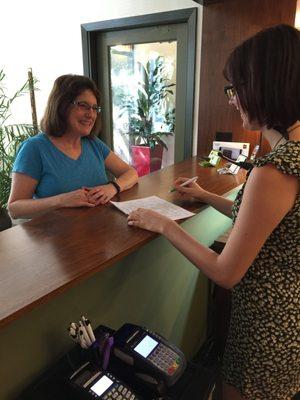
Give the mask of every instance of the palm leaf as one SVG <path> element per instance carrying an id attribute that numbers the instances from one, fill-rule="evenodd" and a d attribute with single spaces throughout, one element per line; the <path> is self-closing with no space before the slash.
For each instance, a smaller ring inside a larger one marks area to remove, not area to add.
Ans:
<path id="1" fill-rule="evenodd" d="M 5 73 L 1 68 L 0 73 L 0 206 L 6 207 L 10 191 L 11 183 L 11 174 L 15 158 L 19 147 L 22 142 L 35 134 L 34 128 L 32 124 L 9 124 L 7 123 L 11 115 L 10 109 L 13 102 L 18 98 L 28 93 L 29 91 L 29 85 L 27 80 L 20 89 L 15 92 L 12 97 L 6 96 L 4 85 Z M 37 79 L 34 79 L 34 83 L 36 83 Z"/>

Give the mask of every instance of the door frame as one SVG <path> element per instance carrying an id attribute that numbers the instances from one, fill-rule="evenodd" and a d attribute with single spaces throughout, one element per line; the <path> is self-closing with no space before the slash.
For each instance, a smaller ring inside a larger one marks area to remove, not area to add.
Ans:
<path id="1" fill-rule="evenodd" d="M 187 24 L 187 33 L 188 37 L 187 50 L 187 90 L 186 94 L 184 146 L 184 159 L 188 158 L 192 156 L 194 98 L 195 86 L 195 70 L 196 48 L 196 35 L 197 13 L 197 7 L 172 11 L 110 20 L 82 24 L 81 27 L 83 65 L 84 75 L 88 76 L 96 82 L 98 82 L 97 70 L 96 47 L 96 36 L 104 32 L 147 27 L 152 26 L 185 23 Z"/>

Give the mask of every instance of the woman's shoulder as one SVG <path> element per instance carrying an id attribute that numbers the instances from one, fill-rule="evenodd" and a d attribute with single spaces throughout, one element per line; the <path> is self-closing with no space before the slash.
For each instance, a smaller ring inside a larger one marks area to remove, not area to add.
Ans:
<path id="1" fill-rule="evenodd" d="M 47 139 L 43 133 L 38 133 L 38 134 L 27 139 L 22 142 L 18 149 L 16 157 L 14 163 L 13 172 L 20 172 L 30 176 L 35 179 L 39 180 L 42 162 L 43 155 L 47 154 L 47 151 L 44 151 L 44 147 L 43 143 L 47 143 Z"/>
<path id="2" fill-rule="evenodd" d="M 282 172 L 286 174 L 293 175 L 300 177 L 300 141 L 287 141 L 286 143 L 280 146 L 269 153 L 268 154 L 257 159 L 253 164 L 257 167 L 261 167 L 271 163 L 273 165 Z"/>
<path id="3" fill-rule="evenodd" d="M 47 141 L 46 135 L 42 131 L 34 136 L 28 138 L 21 142 L 18 148 L 18 154 L 23 154 L 28 153 L 33 154 L 37 152 L 46 145 L 48 140 Z"/>
<path id="4" fill-rule="evenodd" d="M 83 137 L 82 140 L 86 143 L 90 144 L 91 145 L 98 146 L 102 146 L 106 144 L 98 137 L 96 136 L 90 136 L 88 137 Z"/>
<path id="5" fill-rule="evenodd" d="M 86 147 L 88 147 L 92 148 L 97 151 L 100 151 L 102 155 L 103 155 L 105 159 L 106 157 L 110 151 L 110 149 L 100 138 L 93 136 L 91 137 L 86 137 L 82 139 Z"/>
<path id="6" fill-rule="evenodd" d="M 33 136 L 32 136 L 23 141 L 22 144 L 24 146 L 32 146 L 36 147 L 43 144 L 47 144 L 48 141 L 46 133 L 40 132 Z"/>

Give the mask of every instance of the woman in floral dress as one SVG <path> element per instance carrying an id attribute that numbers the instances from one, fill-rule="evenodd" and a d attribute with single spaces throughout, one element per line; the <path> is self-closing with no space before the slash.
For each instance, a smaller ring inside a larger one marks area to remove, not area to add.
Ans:
<path id="1" fill-rule="evenodd" d="M 229 333 L 224 358 L 223 374 L 224 386 L 223 394 L 224 400 L 289 400 L 300 388 L 300 232 L 299 228 L 300 212 L 299 185 L 300 165 L 300 31 L 287 25 L 279 25 L 260 32 L 244 42 L 231 53 L 224 70 L 224 74 L 230 85 L 226 87 L 229 102 L 239 110 L 245 130 L 260 130 L 272 149 L 270 153 L 258 159 L 254 164 L 245 184 L 239 192 L 234 202 L 206 191 L 194 182 L 185 187 L 179 186 L 188 178 L 178 178 L 175 183 L 177 191 L 205 202 L 233 219 L 233 228 L 223 251 L 220 255 L 200 244 L 173 221 L 153 211 L 140 209 L 128 215 L 128 224 L 161 233 L 198 268 L 217 284 L 226 288 L 232 288 L 232 311 Z"/>

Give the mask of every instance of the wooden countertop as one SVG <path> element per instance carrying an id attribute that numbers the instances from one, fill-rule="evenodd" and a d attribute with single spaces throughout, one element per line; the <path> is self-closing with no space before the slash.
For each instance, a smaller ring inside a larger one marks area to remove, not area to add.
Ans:
<path id="1" fill-rule="evenodd" d="M 128 226 L 126 222 L 126 216 L 111 205 L 97 207 L 93 209 L 59 209 L 7 230 L 0 233 L 0 326 L 6 325 L 37 306 L 79 282 L 111 265 L 137 249 L 154 238 L 156 234 L 137 228 Z M 196 157 L 141 178 L 136 186 L 113 199 L 121 201 L 155 195 L 172 202 L 194 212 L 198 212 L 204 205 L 198 202 L 179 199 L 178 193 L 167 193 L 169 189 L 177 176 L 199 176 L 198 182 L 206 189 L 218 194 L 224 194 L 242 183 L 246 174 L 241 170 L 238 175 L 218 175 L 216 168 L 203 168 L 198 165 L 198 161 Z"/>

